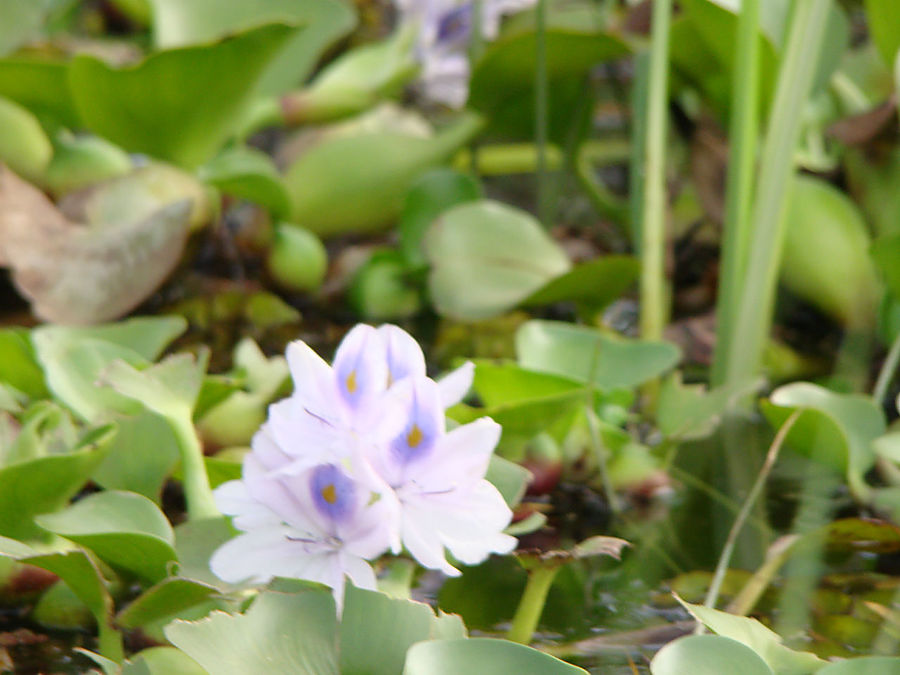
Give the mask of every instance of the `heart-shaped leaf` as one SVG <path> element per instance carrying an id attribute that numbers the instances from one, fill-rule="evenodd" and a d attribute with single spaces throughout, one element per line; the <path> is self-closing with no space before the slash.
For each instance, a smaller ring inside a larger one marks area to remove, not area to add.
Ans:
<path id="1" fill-rule="evenodd" d="M 169 618 L 174 618 L 181 612 L 205 601 L 215 594 L 219 594 L 219 589 L 197 581 L 180 577 L 168 577 L 139 596 L 116 615 L 116 623 L 126 629 L 136 629 L 150 624 L 163 622 Z"/>
<path id="2" fill-rule="evenodd" d="M 634 387 L 658 376 L 674 366 L 681 356 L 677 346 L 664 342 L 630 340 L 603 333 L 597 330 L 562 322 L 533 320 L 522 325 L 516 333 L 516 346 L 519 362 L 525 368 L 559 375 L 603 389 L 626 389 Z"/>
<path id="3" fill-rule="evenodd" d="M 571 265 L 564 252 L 546 233 L 530 214 L 497 202 L 485 200 L 459 205 L 445 212 L 431 225 L 424 239 L 424 251 L 430 265 L 429 288 L 436 310 L 443 315 L 462 320 L 478 320 L 498 315 L 512 308 L 550 280 L 567 272 Z"/>
<path id="4" fill-rule="evenodd" d="M 850 487 L 859 497 L 868 493 L 864 478 L 865 473 L 873 466 L 876 457 L 872 442 L 885 432 L 886 424 L 883 412 L 869 397 L 855 394 L 838 394 L 809 383 L 794 383 L 776 389 L 769 399 L 761 404 L 763 413 L 774 427 L 780 427 L 795 410 L 803 411 L 794 424 L 786 440 L 788 446 L 818 462 L 846 475 Z"/>
<path id="5" fill-rule="evenodd" d="M 93 551 L 99 558 L 148 582 L 156 582 L 167 576 L 169 564 L 175 561 L 174 535 L 166 517 L 152 501 L 134 493 L 115 491 L 104 491 L 83 498 L 65 510 L 36 517 L 36 521 L 43 529 L 65 537 Z"/>
<path id="6" fill-rule="evenodd" d="M 636 259 L 626 256 L 607 256 L 595 260 L 577 265 L 570 271 L 550 281 L 544 286 L 523 301 L 524 306 L 539 306 L 564 301 L 575 301 L 596 310 L 604 307 L 622 295 L 636 281 L 640 266 Z"/>
<path id="7" fill-rule="evenodd" d="M 208 45 L 187 47 L 155 53 L 136 65 L 123 68 L 112 67 L 92 56 L 80 55 L 74 58 L 69 70 L 69 85 L 84 126 L 130 151 L 140 152 L 190 168 L 195 167 L 211 157 L 235 130 L 245 112 L 251 95 L 264 68 L 297 29 L 272 23 Z M 198 99 L 198 83 L 202 83 L 202 101 Z"/>
<path id="8" fill-rule="evenodd" d="M 733 639 L 716 635 L 696 635 L 681 638 L 667 644 L 654 656 L 650 666 L 651 675 L 682 675 L 689 672 L 693 675 L 721 675 L 726 663 L 728 672 L 737 675 L 774 675 L 773 671 L 752 649 Z"/>

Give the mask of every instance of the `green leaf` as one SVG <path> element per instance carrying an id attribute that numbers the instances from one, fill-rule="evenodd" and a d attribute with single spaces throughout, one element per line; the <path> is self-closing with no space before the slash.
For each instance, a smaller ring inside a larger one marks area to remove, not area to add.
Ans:
<path id="1" fill-rule="evenodd" d="M 809 383 L 795 383 L 775 389 L 769 400 L 761 403 L 763 413 L 774 428 L 780 427 L 795 410 L 803 410 L 785 440 L 788 446 L 818 462 L 846 475 L 850 488 L 860 497 L 868 492 L 864 479 L 865 474 L 875 463 L 875 454 L 872 445 L 874 439 L 884 434 L 886 427 L 883 411 L 869 397 L 855 394 L 838 394 Z"/>
<path id="2" fill-rule="evenodd" d="M 582 384 L 569 378 L 523 368 L 511 363 L 499 364 L 491 361 L 479 360 L 475 362 L 473 387 L 482 402 L 487 408 L 507 404 L 524 402 L 553 395 L 585 390 Z"/>
<path id="3" fill-rule="evenodd" d="M 141 403 L 148 409 L 164 417 L 171 418 L 181 416 L 186 410 L 189 416 L 193 409 L 202 386 L 208 359 L 208 352 L 204 351 L 198 356 L 186 353 L 175 354 L 143 370 L 139 370 L 124 360 L 116 360 L 103 370 L 100 380 L 122 395 Z"/>
<path id="4" fill-rule="evenodd" d="M 44 375 L 37 360 L 35 350 L 30 340 L 28 331 L 17 328 L 0 329 L 0 381 L 11 386 L 32 398 L 43 398 L 49 395 Z"/>
<path id="5" fill-rule="evenodd" d="M 100 558 L 112 566 L 134 574 L 144 581 L 157 582 L 167 576 L 170 563 L 175 561 L 174 535 L 166 517 L 152 501 L 134 493 L 118 491 L 104 491 L 83 498 L 65 510 L 37 517 L 35 521 L 44 529 L 67 538 L 91 550 Z"/>
<path id="6" fill-rule="evenodd" d="M 68 84 L 68 69 L 70 65 L 66 62 L 49 60 L 45 57 L 23 57 L 0 58 L 0 94 L 18 103 L 40 116 L 44 115 L 71 128 L 78 128 L 81 124 Z"/>
<path id="7" fill-rule="evenodd" d="M 219 592 L 218 588 L 192 580 L 180 577 L 168 577 L 140 595 L 116 615 L 116 623 L 126 629 L 135 629 L 154 623 L 158 623 L 177 616 L 181 612 L 205 601 Z"/>
<path id="8" fill-rule="evenodd" d="M 120 675 L 206 675 L 206 671 L 183 652 L 171 647 L 151 647 L 140 652 L 123 664 Z"/>
<path id="9" fill-rule="evenodd" d="M 681 374 L 676 372 L 664 380 L 658 396 L 656 418 L 659 429 L 666 437 L 681 439 L 699 439 L 709 436 L 717 427 L 723 414 L 741 398 L 750 394 L 761 386 L 759 382 L 745 385 L 730 385 L 708 390 L 702 385 L 682 385 Z"/>
<path id="10" fill-rule="evenodd" d="M 177 441 L 171 428 L 159 415 L 148 411 L 144 411 L 134 416 L 120 418 L 116 420 L 117 431 L 106 456 L 92 476 L 93 480 L 108 490 L 126 490 L 140 494 L 159 504 L 163 485 L 179 460 Z"/>
<path id="11" fill-rule="evenodd" d="M 286 172 L 285 178 L 293 203 L 291 220 L 321 236 L 327 236 L 351 232 L 366 232 L 382 229 L 393 221 L 400 212 L 407 192 L 424 171 L 445 162 L 456 150 L 471 139 L 482 127 L 482 119 L 473 113 L 465 113 L 452 124 L 433 137 L 425 138 L 394 132 L 366 132 L 326 139 L 300 156 Z M 371 171 L 377 165 L 378 172 Z"/>
<path id="12" fill-rule="evenodd" d="M 424 238 L 425 255 L 431 265 L 429 288 L 436 310 L 442 315 L 461 320 L 475 320 L 493 317 L 514 307 L 550 280 L 567 272 L 571 264 L 565 253 L 547 234 L 530 214 L 498 202 L 485 200 L 456 206 L 445 212 L 430 227 Z"/>
<path id="13" fill-rule="evenodd" d="M 888 291 L 896 298 L 900 298 L 900 234 L 893 234 L 880 237 L 873 242 L 870 251 L 872 258 L 878 267 L 886 283 Z"/>
<path id="14" fill-rule="evenodd" d="M 79 444 L 69 453 L 48 456 L 7 466 L 0 470 L 0 535 L 22 540 L 46 538 L 46 533 L 33 522 L 34 516 L 53 512 L 63 507 L 84 485 L 103 457 L 114 432 L 113 426 L 104 426 L 96 429 L 83 438 Z"/>
<path id="15" fill-rule="evenodd" d="M 493 126 L 504 131 L 518 134 L 533 132 L 534 73 L 536 66 L 536 40 L 534 28 L 529 26 L 524 30 L 511 30 L 486 48 L 481 58 L 473 65 L 468 106 L 490 114 Z M 578 25 L 554 25 L 555 19 L 549 20 L 546 32 L 546 64 L 552 103 L 550 114 L 551 136 L 557 141 L 564 140 L 572 114 L 574 102 L 583 89 L 583 79 L 597 64 L 624 56 L 629 52 L 629 47 L 619 38 L 605 30 L 599 12 L 592 12 L 594 20 L 583 21 Z"/>
<path id="16" fill-rule="evenodd" d="M 664 342 L 630 340 L 602 333 L 596 330 L 563 322 L 533 320 L 522 325 L 516 333 L 516 346 L 520 364 L 528 369 L 556 374 L 603 389 L 633 388 L 660 375 L 674 366 L 681 357 L 677 346 Z"/>
<path id="17" fill-rule="evenodd" d="M 400 235 L 400 250 L 408 267 L 420 267 L 427 262 L 421 247 L 423 238 L 429 226 L 441 213 L 456 205 L 477 200 L 482 197 L 482 189 L 478 181 L 473 177 L 448 168 L 433 169 L 425 174 L 409 189 L 398 224 Z"/>
<path id="18" fill-rule="evenodd" d="M 817 675 L 885 675 L 900 672 L 900 658 L 885 656 L 864 656 L 861 657 L 843 660 L 831 663 L 817 671 Z"/>
<path id="19" fill-rule="evenodd" d="M 199 168 L 198 178 L 218 188 L 224 193 L 256 203 L 265 207 L 278 219 L 286 217 L 290 209 L 290 200 L 284 183 L 277 169 L 267 154 L 251 148 L 239 146 L 227 149 Z"/>
<path id="20" fill-rule="evenodd" d="M 885 63 L 892 67 L 895 62 L 898 49 L 900 45 L 900 6 L 891 0 L 865 0 L 867 23 L 871 38 L 877 47 L 880 54 Z"/>
<path id="21" fill-rule="evenodd" d="M 157 48 L 166 49 L 210 42 L 265 23 L 282 22 L 306 26 L 305 30 L 300 31 L 284 43 L 264 69 L 257 83 L 258 94 L 269 95 L 280 94 L 297 85 L 311 73 L 323 52 L 353 29 L 356 23 L 356 14 L 351 4 L 340 0 L 254 0 L 224 4 L 218 0 L 193 0 L 189 3 L 178 0 L 151 0 L 154 10 L 154 41 Z"/>
<path id="22" fill-rule="evenodd" d="M 217 612 L 198 622 L 175 621 L 165 629 L 166 638 L 200 664 L 211 675 L 245 675 L 249 673 L 270 673 L 274 675 L 339 675 L 338 656 L 336 643 L 337 623 L 334 602 L 329 592 L 316 590 L 296 594 L 262 593 L 244 615 L 233 615 Z"/>
<path id="23" fill-rule="evenodd" d="M 812 653 L 792 650 L 782 644 L 782 638 L 755 619 L 731 614 L 699 605 L 693 605 L 682 601 L 681 604 L 709 629 L 721 636 L 733 639 L 745 645 L 762 658 L 772 671 L 781 675 L 804 675 L 816 671 L 824 662 Z"/>
<path id="24" fill-rule="evenodd" d="M 467 639 L 426 641 L 416 644 L 409 651 L 402 675 L 457 675 L 461 673 L 478 673 L 482 675 L 506 675 L 512 673 L 519 675 L 545 675 L 585 673 L 582 669 L 526 646 L 508 641 L 488 638 L 473 638 Z"/>
<path id="25" fill-rule="evenodd" d="M 209 45 L 180 48 L 153 54 L 137 65 L 116 69 L 93 57 L 81 54 L 73 59 L 69 74 L 70 87 L 81 117 L 88 128 L 130 151 L 145 153 L 189 168 L 197 166 L 212 156 L 235 130 L 248 104 L 250 96 L 263 69 L 280 47 L 295 33 L 295 29 L 282 25 L 267 25 Z M 198 99 L 197 82 L 203 82 L 202 99 Z"/>
<path id="26" fill-rule="evenodd" d="M 47 384 L 54 396 L 86 421 L 96 421 L 108 417 L 111 410 L 133 413 L 141 412 L 141 407 L 111 389 L 95 386 L 101 374 L 113 361 L 120 359 L 137 366 L 143 366 L 155 358 L 170 341 L 184 330 L 186 323 L 181 317 L 134 318 L 113 324 L 83 328 L 56 326 L 44 326 L 33 330 L 32 338 L 37 356 L 47 378 Z"/>
<path id="27" fill-rule="evenodd" d="M 650 665 L 651 675 L 683 675 L 688 672 L 694 675 L 721 675 L 726 664 L 729 675 L 774 675 L 772 669 L 751 649 L 737 641 L 716 635 L 696 635 L 680 638 L 667 644 L 656 654 Z"/>
<path id="28" fill-rule="evenodd" d="M 235 531 L 231 526 L 228 518 L 224 517 L 186 521 L 175 528 L 175 548 L 179 563 L 178 576 L 187 578 L 204 583 L 224 591 L 230 590 L 233 586 L 217 578 L 209 569 L 209 561 L 214 551 L 227 541 L 234 537 Z"/>
<path id="29" fill-rule="evenodd" d="M 348 582 L 346 589 L 345 604 L 339 629 L 340 643 L 340 671 L 342 675 L 393 675 L 402 671 L 408 649 L 417 642 L 438 637 L 438 618 L 427 604 L 391 598 L 382 593 L 358 589 Z M 454 621 L 458 637 L 465 638 L 465 631 L 460 618 L 447 616 L 444 621 Z M 450 630 L 448 626 L 441 626 L 443 631 Z"/>
<path id="30" fill-rule="evenodd" d="M 633 257 L 612 255 L 577 265 L 570 271 L 550 281 L 522 302 L 526 306 L 541 306 L 563 301 L 575 301 L 595 309 L 601 309 L 622 295 L 637 279 L 639 271 L 639 262 Z"/>
<path id="31" fill-rule="evenodd" d="M 530 472 L 520 465 L 493 454 L 490 460 L 485 478 L 496 487 L 509 507 L 513 508 L 521 502 L 532 476 Z"/>

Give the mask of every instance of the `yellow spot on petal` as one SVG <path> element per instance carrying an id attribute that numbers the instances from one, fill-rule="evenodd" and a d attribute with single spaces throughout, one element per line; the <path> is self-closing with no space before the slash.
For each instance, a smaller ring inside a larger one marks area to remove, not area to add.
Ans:
<path id="1" fill-rule="evenodd" d="M 329 484 L 321 490 L 321 494 L 325 501 L 330 504 L 334 504 L 337 500 L 337 495 L 335 487 L 333 484 Z"/>
<path id="2" fill-rule="evenodd" d="M 347 377 L 345 382 L 347 391 L 351 394 L 355 393 L 357 389 L 356 372 L 352 371 Z"/>
<path id="3" fill-rule="evenodd" d="M 424 435 L 421 429 L 417 425 L 413 425 L 407 436 L 407 443 L 409 447 L 414 448 L 418 446 L 422 442 Z"/>

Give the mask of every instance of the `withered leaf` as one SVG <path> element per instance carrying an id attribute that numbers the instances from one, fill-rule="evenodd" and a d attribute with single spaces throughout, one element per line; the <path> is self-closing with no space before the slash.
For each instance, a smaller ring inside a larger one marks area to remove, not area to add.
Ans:
<path id="1" fill-rule="evenodd" d="M 130 311 L 154 291 L 177 265 L 186 242 L 191 200 L 182 200 L 167 204 L 136 220 L 115 225 L 89 226 L 73 222 L 64 216 L 44 194 L 6 168 L 0 165 L 0 263 L 11 268 L 13 281 L 21 293 L 32 302 L 34 313 L 43 320 L 71 324 L 89 324 L 118 318 Z"/>

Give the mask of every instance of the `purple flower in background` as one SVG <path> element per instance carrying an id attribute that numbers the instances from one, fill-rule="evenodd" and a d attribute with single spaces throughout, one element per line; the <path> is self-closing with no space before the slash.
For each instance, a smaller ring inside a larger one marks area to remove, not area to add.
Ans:
<path id="1" fill-rule="evenodd" d="M 481 9 L 480 29 L 485 40 L 492 40 L 497 37 L 502 16 L 522 10 L 534 5 L 535 0 L 482 0 L 479 4 L 469 0 L 394 0 L 403 21 L 417 24 L 419 30 L 415 51 L 421 66 L 420 81 L 424 95 L 430 100 L 456 108 L 462 107 L 467 100 L 470 68 L 467 53 L 475 26 L 474 13 L 477 6 Z"/>

